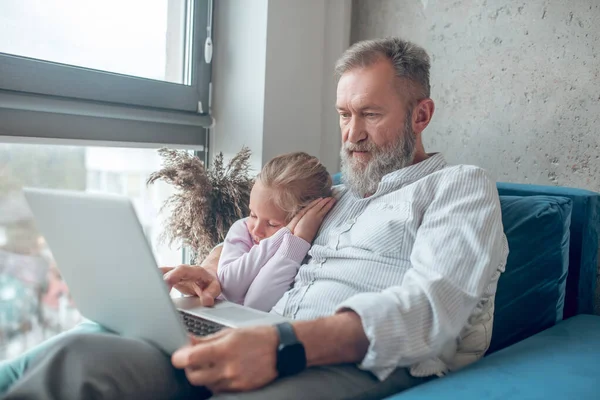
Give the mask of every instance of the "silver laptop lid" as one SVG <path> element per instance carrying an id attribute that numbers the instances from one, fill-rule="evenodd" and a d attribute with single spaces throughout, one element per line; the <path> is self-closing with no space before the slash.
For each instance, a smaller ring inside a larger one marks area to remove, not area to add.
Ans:
<path id="1" fill-rule="evenodd" d="M 35 218 L 37 228 L 46 240 L 79 310 L 83 315 L 124 336 L 137 337 L 150 341 L 170 354 L 189 341 L 179 316 L 172 302 L 131 201 L 127 197 L 76 192 L 27 188 L 24 193 Z"/>

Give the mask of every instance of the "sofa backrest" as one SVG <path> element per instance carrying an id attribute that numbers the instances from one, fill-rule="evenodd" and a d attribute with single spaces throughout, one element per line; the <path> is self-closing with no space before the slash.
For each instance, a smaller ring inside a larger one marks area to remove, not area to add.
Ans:
<path id="1" fill-rule="evenodd" d="M 563 197 L 571 199 L 572 205 L 570 228 L 569 261 L 569 271 L 567 277 L 563 317 L 568 318 L 574 315 L 583 313 L 590 314 L 594 312 L 595 294 L 598 275 L 598 259 L 600 220 L 600 194 L 585 190 L 572 188 L 508 183 L 498 183 L 497 185 L 500 196 L 537 196 L 542 195 Z"/>

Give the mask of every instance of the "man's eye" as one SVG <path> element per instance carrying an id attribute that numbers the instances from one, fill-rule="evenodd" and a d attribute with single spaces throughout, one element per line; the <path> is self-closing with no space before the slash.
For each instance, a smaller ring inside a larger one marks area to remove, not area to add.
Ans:
<path id="1" fill-rule="evenodd" d="M 366 113 L 365 116 L 371 118 L 376 117 L 380 114 L 372 113 Z"/>
<path id="2" fill-rule="evenodd" d="M 340 117 L 345 119 L 350 117 L 350 114 L 346 113 L 340 113 Z"/>

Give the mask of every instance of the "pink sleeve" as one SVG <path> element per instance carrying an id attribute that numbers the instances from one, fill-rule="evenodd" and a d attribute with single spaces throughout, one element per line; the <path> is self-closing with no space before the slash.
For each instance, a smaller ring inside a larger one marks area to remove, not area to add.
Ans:
<path id="1" fill-rule="evenodd" d="M 276 252 L 267 262 L 262 268 L 250 286 L 245 297 L 244 305 L 257 309 L 268 312 L 290 287 L 305 256 L 310 248 L 310 244 L 304 240 L 294 235 L 288 230 Z"/>
<path id="2" fill-rule="evenodd" d="M 230 229 L 225 239 L 219 262 L 217 273 L 222 289 L 222 295 L 226 300 L 237 303 L 242 304 L 249 287 L 258 274 L 260 270 L 273 256 L 281 245 L 284 236 L 290 232 L 287 228 L 283 228 L 269 238 L 262 240 L 259 245 L 254 245 L 246 225 L 245 219 L 236 222 Z"/>

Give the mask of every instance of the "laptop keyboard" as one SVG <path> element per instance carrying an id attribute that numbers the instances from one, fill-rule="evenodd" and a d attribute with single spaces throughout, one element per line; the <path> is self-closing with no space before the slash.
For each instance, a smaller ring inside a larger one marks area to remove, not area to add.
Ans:
<path id="1" fill-rule="evenodd" d="M 206 336 L 217 332 L 226 327 L 226 326 L 210 321 L 183 311 L 179 310 L 179 311 L 183 318 L 183 321 L 188 331 L 193 334 L 199 336 Z"/>

